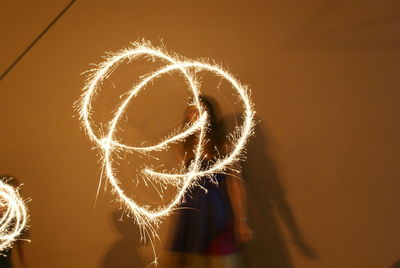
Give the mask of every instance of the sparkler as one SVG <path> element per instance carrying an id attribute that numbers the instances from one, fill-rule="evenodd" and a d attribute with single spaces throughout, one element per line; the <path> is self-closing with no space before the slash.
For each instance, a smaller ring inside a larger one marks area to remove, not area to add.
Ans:
<path id="1" fill-rule="evenodd" d="M 18 191 L 11 186 L 7 184 L 0 180 L 0 246 L 0 252 L 12 246 L 12 244 L 19 236 L 26 226 L 28 218 L 27 210 L 24 203 L 19 195 Z"/>
<path id="2" fill-rule="evenodd" d="M 153 47 L 149 42 L 136 42 L 130 47 L 109 56 L 106 60 L 91 71 L 81 97 L 76 104 L 78 109 L 81 122 L 88 136 L 97 146 L 101 152 L 103 166 L 106 178 L 110 185 L 112 190 L 133 217 L 140 229 L 143 237 L 158 238 L 156 230 L 159 224 L 167 216 L 183 201 L 185 193 L 198 184 L 200 178 L 220 172 L 225 172 L 232 169 L 232 165 L 240 158 L 244 147 L 249 137 L 253 133 L 254 115 L 253 105 L 250 100 L 248 88 L 243 85 L 228 72 L 219 66 L 208 63 L 204 60 L 192 61 L 176 55 L 172 55 L 160 48 Z M 182 131 L 166 138 L 157 144 L 151 146 L 139 147 L 130 146 L 120 143 L 115 136 L 116 129 L 121 118 L 132 99 L 151 82 L 164 75 L 178 70 L 186 81 L 189 89 L 193 95 L 193 104 L 197 108 L 199 116 L 195 121 L 183 127 Z M 198 136 L 198 142 L 194 149 L 194 159 L 186 170 L 179 174 L 171 174 L 156 171 L 150 168 L 143 169 L 142 174 L 147 178 L 160 184 L 176 186 L 178 190 L 176 196 L 169 203 L 154 209 L 139 205 L 136 201 L 128 197 L 120 185 L 113 166 L 113 156 L 117 152 L 147 152 L 164 150 L 170 145 L 182 140 L 196 132 Z M 208 126 L 208 116 L 199 99 L 200 91 L 200 83 L 195 79 L 194 72 L 207 71 L 227 81 L 237 92 L 244 108 L 243 124 L 232 138 L 233 148 L 229 154 L 219 159 L 205 170 L 201 169 L 201 163 L 206 131 Z M 122 96 L 123 99 L 116 111 L 113 118 L 108 124 L 107 134 L 101 136 L 96 135 L 93 124 L 91 120 L 92 108 L 91 104 L 103 81 L 108 78 L 118 65 L 125 61 L 132 61 L 140 57 L 155 60 L 159 60 L 166 65 L 149 74 Z"/>

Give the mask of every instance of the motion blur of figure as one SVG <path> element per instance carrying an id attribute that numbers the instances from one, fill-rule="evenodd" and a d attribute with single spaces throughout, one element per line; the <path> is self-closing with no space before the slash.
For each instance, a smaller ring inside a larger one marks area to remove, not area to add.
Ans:
<path id="1" fill-rule="evenodd" d="M 246 205 L 246 195 L 244 185 L 239 173 L 232 175 L 217 173 L 213 178 L 205 177 L 200 180 L 200 186 L 195 187 L 185 195 L 185 200 L 178 209 L 174 224 L 175 231 L 171 241 L 171 256 L 166 267 L 228 267 L 232 268 L 243 267 L 240 254 L 241 244 L 253 239 L 253 233 L 248 224 Z M 223 123 L 216 116 L 217 103 L 210 97 L 201 96 L 200 101 L 209 116 L 210 125 L 206 135 L 206 142 L 202 158 L 202 167 L 207 168 L 219 157 L 228 151 L 227 139 Z M 186 139 L 183 146 L 184 161 L 186 168 L 194 158 L 193 150 L 197 141 L 197 135 L 192 135 Z M 186 114 L 185 123 L 196 120 L 199 115 L 196 106 L 192 105 L 188 109 Z M 219 184 L 213 183 L 211 179 L 215 180 Z"/>
<path id="2" fill-rule="evenodd" d="M 20 265 L 19 267 L 25 268 L 27 267 L 25 259 L 25 243 L 27 242 L 22 239 L 26 239 L 27 233 L 28 232 L 24 232 L 13 244 L 11 248 L 9 248 L 4 251 L 0 253 L 0 268 L 11 268 L 15 267 L 13 260 L 13 255 L 18 258 Z M 8 175 L 0 175 L 0 179 L 5 183 L 12 186 L 12 187 L 17 188 L 20 186 L 20 182 L 12 176 Z M 0 205 L 0 217 L 6 211 L 6 207 Z"/>

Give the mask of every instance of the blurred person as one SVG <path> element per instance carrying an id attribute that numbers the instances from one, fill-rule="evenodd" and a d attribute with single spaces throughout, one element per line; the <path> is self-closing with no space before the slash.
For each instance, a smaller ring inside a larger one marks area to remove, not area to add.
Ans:
<path id="1" fill-rule="evenodd" d="M 26 263 L 25 256 L 25 245 L 28 234 L 25 229 L 22 234 L 14 241 L 11 247 L 5 250 L 0 253 L 0 268 L 11 268 L 15 267 L 13 260 L 13 254 L 17 258 L 20 264 L 19 268 L 20 267 L 24 268 L 28 267 Z M 16 190 L 21 184 L 17 179 L 12 176 L 8 175 L 0 175 L 1 181 L 11 186 Z M 7 209 L 5 206 L 0 206 L 0 218 Z"/>
<path id="2" fill-rule="evenodd" d="M 167 267 L 243 267 L 240 254 L 240 245 L 253 239 L 253 233 L 248 224 L 246 205 L 246 194 L 244 184 L 239 173 L 237 174 L 215 173 L 212 178 L 205 176 L 200 179 L 199 186 L 195 187 L 185 194 L 184 201 L 177 210 L 177 214 L 174 220 L 175 233 L 171 240 L 171 255 Z M 228 151 L 227 138 L 223 122 L 216 117 L 217 103 L 209 96 L 200 96 L 200 103 L 207 112 L 210 125 L 207 131 L 201 166 L 205 169 L 214 163 L 216 159 Z M 197 135 L 192 135 L 183 142 L 184 165 L 187 169 L 194 158 L 193 151 L 198 140 Z M 192 122 L 200 117 L 196 105 L 190 105 L 185 116 L 185 123 Z M 238 165 L 234 168 L 238 171 Z M 215 180 L 218 184 L 211 181 Z"/>

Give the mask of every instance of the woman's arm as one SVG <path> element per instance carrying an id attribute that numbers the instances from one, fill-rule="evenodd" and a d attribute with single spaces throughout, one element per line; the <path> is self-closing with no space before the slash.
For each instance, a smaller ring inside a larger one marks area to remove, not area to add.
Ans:
<path id="1" fill-rule="evenodd" d="M 248 225 L 247 207 L 246 192 L 245 186 L 241 177 L 239 173 L 238 176 L 228 175 L 226 180 L 227 190 L 234 216 L 236 234 L 239 242 L 246 242 L 250 241 L 253 237 L 253 232 Z"/>

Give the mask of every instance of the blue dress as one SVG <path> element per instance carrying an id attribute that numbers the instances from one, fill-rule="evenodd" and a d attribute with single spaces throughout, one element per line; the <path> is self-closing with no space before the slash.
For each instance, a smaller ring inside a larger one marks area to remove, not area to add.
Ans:
<path id="1" fill-rule="evenodd" d="M 207 190 L 207 193 L 203 188 L 197 186 L 185 194 L 185 202 L 181 204 L 177 211 L 177 217 L 175 235 L 172 242 L 172 251 L 176 252 L 212 255 L 223 255 L 235 253 L 238 248 L 234 233 L 234 223 L 232 210 L 226 188 L 226 175 L 217 172 L 214 179 L 218 181 L 218 185 L 210 181 L 210 178 L 205 177 L 201 178 L 199 184 Z"/>

